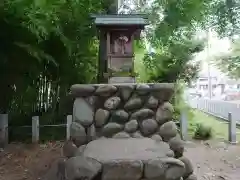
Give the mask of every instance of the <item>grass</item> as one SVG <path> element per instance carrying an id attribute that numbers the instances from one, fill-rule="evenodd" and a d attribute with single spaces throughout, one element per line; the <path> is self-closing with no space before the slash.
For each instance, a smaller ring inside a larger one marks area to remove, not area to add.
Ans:
<path id="1" fill-rule="evenodd" d="M 139 83 L 145 82 L 149 79 L 148 78 L 146 71 L 145 65 L 143 64 L 144 52 L 136 52 L 135 55 L 135 59 L 134 64 L 135 72 L 139 73 L 138 74 L 138 76 L 136 78 L 137 82 L 141 82 Z"/>
<path id="2" fill-rule="evenodd" d="M 213 138 L 217 139 L 221 139 L 228 140 L 228 124 L 227 122 L 222 120 L 223 119 L 216 118 L 210 115 L 204 113 L 200 111 L 194 110 L 193 113 L 194 115 L 193 120 L 190 121 L 189 132 L 192 136 L 197 123 L 201 123 L 205 125 L 206 126 L 212 127 L 213 133 Z M 237 128 L 237 140 L 239 140 L 240 142 L 240 129 L 238 126 Z"/>

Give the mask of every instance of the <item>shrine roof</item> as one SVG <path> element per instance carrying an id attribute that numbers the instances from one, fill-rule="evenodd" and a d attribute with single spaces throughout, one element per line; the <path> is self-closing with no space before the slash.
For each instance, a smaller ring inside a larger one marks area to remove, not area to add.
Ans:
<path id="1" fill-rule="evenodd" d="M 94 15 L 91 17 L 95 18 L 95 24 L 98 25 L 105 26 L 122 25 L 138 25 L 142 26 L 147 25 L 149 24 L 147 20 L 147 17 L 143 15 L 135 14 L 115 14 L 111 15 Z"/>

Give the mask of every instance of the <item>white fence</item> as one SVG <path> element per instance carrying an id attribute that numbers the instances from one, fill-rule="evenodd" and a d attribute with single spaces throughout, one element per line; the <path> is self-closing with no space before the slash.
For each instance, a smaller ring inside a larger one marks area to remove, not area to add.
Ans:
<path id="1" fill-rule="evenodd" d="M 65 127 L 66 129 L 66 140 L 69 140 L 70 138 L 70 127 L 72 123 L 72 115 L 68 115 L 66 121 L 67 119 L 66 124 L 48 125 L 40 125 L 39 122 L 39 116 L 33 116 L 32 119 L 32 126 L 19 126 L 19 128 L 23 127 L 28 128 L 32 128 L 32 142 L 35 143 L 39 142 L 40 136 L 40 128 L 43 127 Z M 0 114 L 0 149 L 7 145 L 8 143 L 8 122 L 8 114 Z"/>
<path id="2" fill-rule="evenodd" d="M 240 125 L 240 103 L 234 103 L 225 101 L 208 99 L 200 98 L 196 98 L 192 99 L 188 99 L 188 102 L 191 107 L 194 108 L 198 109 L 208 114 L 221 118 L 225 120 L 228 120 L 229 113 L 231 113 L 232 117 L 233 120 L 237 122 L 236 123 Z"/>

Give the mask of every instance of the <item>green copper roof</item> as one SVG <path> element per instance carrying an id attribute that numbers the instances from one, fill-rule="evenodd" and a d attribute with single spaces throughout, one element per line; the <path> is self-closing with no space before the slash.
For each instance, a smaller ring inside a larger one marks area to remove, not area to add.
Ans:
<path id="1" fill-rule="evenodd" d="M 135 15 L 115 14 L 117 15 L 99 15 L 91 16 L 95 18 L 95 24 L 98 25 L 106 26 L 113 25 L 140 25 L 145 26 L 143 25 L 148 25 L 147 18 L 143 15 L 139 15 L 133 14 Z"/>

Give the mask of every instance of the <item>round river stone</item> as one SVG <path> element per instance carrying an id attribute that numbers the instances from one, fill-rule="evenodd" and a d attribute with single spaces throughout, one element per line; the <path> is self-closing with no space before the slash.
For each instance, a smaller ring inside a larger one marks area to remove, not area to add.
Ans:
<path id="1" fill-rule="evenodd" d="M 82 145 L 86 143 L 87 138 L 86 134 L 85 129 L 80 123 L 74 122 L 71 124 L 70 131 L 70 135 L 75 145 L 78 146 Z"/>
<path id="2" fill-rule="evenodd" d="M 138 128 L 138 124 L 137 120 L 132 120 L 128 122 L 125 124 L 124 132 L 125 131 L 129 133 L 132 133 L 136 131 Z"/>
<path id="3" fill-rule="evenodd" d="M 72 85 L 70 89 L 72 94 L 79 97 L 82 97 L 91 95 L 95 90 L 95 89 L 92 85 L 82 84 L 75 84 L 73 85 Z"/>
<path id="4" fill-rule="evenodd" d="M 135 112 L 131 115 L 131 119 L 144 120 L 142 119 L 152 118 L 154 116 L 154 112 L 150 109 L 141 109 Z"/>
<path id="5" fill-rule="evenodd" d="M 109 123 L 105 125 L 102 130 L 103 135 L 107 137 L 110 137 L 119 132 L 123 130 L 123 125 L 116 123 Z"/>
<path id="6" fill-rule="evenodd" d="M 165 123 L 161 126 L 160 126 L 159 130 L 159 134 L 163 139 L 164 141 L 168 141 L 172 138 L 176 136 L 178 132 L 177 133 L 177 128 L 176 124 L 172 121 L 170 121 Z"/>
<path id="7" fill-rule="evenodd" d="M 96 127 L 101 127 L 105 124 L 106 124 L 107 121 L 109 117 L 110 113 L 109 111 L 102 109 L 98 109 L 95 114 L 95 123 Z"/>
<path id="8" fill-rule="evenodd" d="M 126 103 L 124 107 L 126 110 L 131 110 L 129 111 L 136 109 L 141 108 L 142 104 L 142 102 L 141 98 L 133 98 L 127 101 L 129 102 Z"/>
<path id="9" fill-rule="evenodd" d="M 113 110 L 117 108 L 120 104 L 121 100 L 120 98 L 116 96 L 117 97 L 112 97 L 106 100 L 104 104 L 104 107 L 109 110 Z"/>
<path id="10" fill-rule="evenodd" d="M 145 135 L 143 136 L 147 136 L 152 134 L 157 130 L 158 126 L 157 122 L 153 119 L 145 119 L 147 120 L 143 120 L 140 127 L 141 132 Z"/>
<path id="11" fill-rule="evenodd" d="M 97 93 L 95 94 L 101 96 L 106 97 L 110 96 L 117 91 L 117 88 L 115 86 L 111 85 L 99 85 L 99 87 L 97 88 L 95 93 Z"/>

